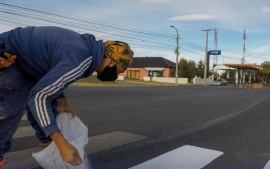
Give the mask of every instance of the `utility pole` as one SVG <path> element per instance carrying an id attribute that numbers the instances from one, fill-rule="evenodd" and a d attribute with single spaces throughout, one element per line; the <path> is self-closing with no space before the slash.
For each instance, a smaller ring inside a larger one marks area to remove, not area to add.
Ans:
<path id="1" fill-rule="evenodd" d="M 218 30 L 216 27 L 214 33 L 215 33 L 214 44 L 214 50 L 218 50 L 217 49 L 218 40 L 217 42 L 218 37 L 217 39 L 218 34 Z M 213 60 L 214 65 L 217 65 L 218 60 L 218 56 L 216 55 L 214 55 L 214 60 L 213 58 L 214 62 Z"/>
<path id="2" fill-rule="evenodd" d="M 243 40 L 244 40 L 243 49 L 243 56 L 241 60 L 241 63 L 244 64 L 245 64 L 245 54 L 246 50 L 245 45 L 245 41 L 247 36 L 245 27 L 244 26 Z"/>
<path id="3" fill-rule="evenodd" d="M 245 43 L 247 35 L 246 32 L 245 26 L 244 24 L 244 29 L 243 38 L 244 42 L 243 47 L 243 56 L 241 60 L 241 64 L 245 64 L 245 54 L 246 50 Z M 244 85 L 245 81 L 245 73 L 241 68 L 241 74 L 242 82 Z"/>
<path id="4" fill-rule="evenodd" d="M 206 33 L 206 42 L 205 57 L 205 62 L 204 77 L 204 86 L 206 86 L 206 81 L 207 73 L 207 69 L 208 65 L 207 67 L 208 59 L 208 33 L 209 31 L 213 31 L 215 29 L 201 29 L 201 31 L 205 31 Z"/>
<path id="5" fill-rule="evenodd" d="M 177 33 L 176 42 L 176 46 L 177 44 L 175 52 L 176 54 L 176 63 L 175 78 L 175 85 L 178 85 L 178 63 L 179 49 L 179 36 L 178 31 L 174 26 L 170 26 L 175 29 Z"/>

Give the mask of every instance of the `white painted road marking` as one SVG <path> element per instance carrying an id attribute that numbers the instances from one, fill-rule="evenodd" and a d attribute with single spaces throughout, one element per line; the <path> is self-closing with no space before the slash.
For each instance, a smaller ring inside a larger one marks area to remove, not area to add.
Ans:
<path id="1" fill-rule="evenodd" d="M 120 131 L 115 131 L 117 132 L 113 132 L 95 136 L 89 137 L 89 141 L 87 145 L 85 146 L 85 150 L 86 154 L 90 154 L 99 151 L 119 146 L 146 138 L 145 136 L 137 135 L 129 133 L 122 132 Z M 34 168 L 39 166 L 32 157 L 32 153 L 40 151 L 40 148 L 34 148 L 32 149 L 31 149 L 19 151 L 8 153 L 8 154 L 4 156 L 7 158 L 6 162 L 5 167 L 9 169 L 18 169 L 18 167 L 21 169 Z"/>
<path id="2" fill-rule="evenodd" d="M 266 165 L 263 169 L 270 169 L 270 161 L 268 161 Z"/>
<path id="3" fill-rule="evenodd" d="M 14 135 L 13 134 L 13 138 L 17 138 L 31 136 L 35 135 L 35 133 L 34 129 L 30 126 L 25 126 L 27 127 L 18 127 L 18 128 Z M 26 115 L 25 112 L 22 118 L 22 121 L 26 121 L 28 120 Z"/>
<path id="4" fill-rule="evenodd" d="M 202 168 L 218 157 L 224 153 L 219 151 L 211 150 L 187 145 L 150 160 L 129 169 L 150 169 L 154 168 L 157 169 L 162 168 L 179 169 L 179 167 L 186 169 L 197 169 Z M 120 132 L 116 131 L 116 132 L 109 133 L 96 136 L 89 137 L 89 143 L 86 145 L 85 150 L 87 154 L 93 153 L 99 151 L 104 150 L 125 144 L 146 138 L 146 137 L 129 133 Z M 6 167 L 12 169 L 17 169 L 19 165 L 22 169 L 27 168 L 33 168 L 39 166 L 32 157 L 32 153 L 40 151 L 40 148 L 35 148 L 31 149 L 15 152 L 9 153 L 6 155 L 7 159 L 7 163 Z M 17 138 L 29 136 L 34 136 L 34 129 L 30 126 L 26 127 L 19 127 L 15 134 L 14 134 L 13 138 Z M 270 160 L 269 160 L 263 169 L 270 169 Z M 25 113 L 21 120 L 27 120 Z M 162 165 L 166 163 L 166 166 Z"/>
<path id="5" fill-rule="evenodd" d="M 28 120 L 26 114 L 24 112 L 22 119 L 23 120 Z"/>
<path id="6" fill-rule="evenodd" d="M 18 138 L 22 137 L 31 136 L 35 135 L 35 131 L 34 130 L 31 126 L 26 126 L 28 127 L 19 127 L 13 136 L 13 138 Z"/>
<path id="7" fill-rule="evenodd" d="M 167 169 L 165 168 L 172 169 L 200 169 L 202 168 L 218 157 L 224 153 L 222 152 L 193 146 L 186 145 L 176 149 L 150 160 L 129 169 Z"/>

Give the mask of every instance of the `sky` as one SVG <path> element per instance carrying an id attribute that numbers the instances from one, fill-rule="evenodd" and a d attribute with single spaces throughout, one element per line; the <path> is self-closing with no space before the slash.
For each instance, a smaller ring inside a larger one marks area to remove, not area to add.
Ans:
<path id="1" fill-rule="evenodd" d="M 246 64 L 255 64 L 259 65 L 265 61 L 270 61 L 270 0 L 170 0 L 53 0 L 0 0 L 0 10 L 1 20 L 0 32 L 7 31 L 16 27 L 37 26 L 58 26 L 70 29 L 80 33 L 89 33 L 95 35 L 96 38 L 102 40 L 119 40 L 127 42 L 131 47 L 134 52 L 134 57 L 163 57 L 176 63 L 176 55 L 174 51 L 177 45 L 176 43 L 177 31 L 179 36 L 179 60 L 183 58 L 197 62 L 205 59 L 206 41 L 208 40 L 208 50 L 221 50 L 221 55 L 210 55 L 210 67 L 215 63 L 219 64 L 232 63 L 241 63 L 241 59 L 244 58 Z M 205 29 L 211 29 L 208 34 L 207 38 Z M 246 34 L 244 42 L 244 29 Z"/>

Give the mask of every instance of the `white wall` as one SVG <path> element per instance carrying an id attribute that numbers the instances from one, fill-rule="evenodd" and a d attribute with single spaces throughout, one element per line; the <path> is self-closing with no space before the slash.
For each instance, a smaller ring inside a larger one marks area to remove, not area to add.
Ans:
<path id="1" fill-rule="evenodd" d="M 152 77 L 152 81 L 154 82 L 169 83 L 175 83 L 175 78 L 171 77 L 173 78 L 168 77 L 170 78 L 162 77 Z M 178 79 L 178 84 L 188 84 L 188 78 L 178 78 L 177 81 Z M 151 77 L 144 77 L 144 79 L 142 80 L 147 81 L 151 81 L 150 78 Z"/>
<path id="2" fill-rule="evenodd" d="M 193 84 L 196 85 L 204 85 L 204 79 L 198 78 L 193 78 Z M 212 85 L 214 81 L 212 78 L 207 78 L 206 81 L 207 86 L 208 85 Z"/>
<path id="3" fill-rule="evenodd" d="M 119 77 L 115 80 L 124 80 L 124 76 L 117 76 Z"/>

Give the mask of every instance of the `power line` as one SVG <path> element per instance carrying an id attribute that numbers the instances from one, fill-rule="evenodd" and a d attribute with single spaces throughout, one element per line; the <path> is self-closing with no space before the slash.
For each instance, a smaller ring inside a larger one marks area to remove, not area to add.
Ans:
<path id="1" fill-rule="evenodd" d="M 161 50 L 173 50 L 175 45 L 174 44 L 175 36 L 168 34 L 164 34 L 146 31 L 133 28 L 130 28 L 108 23 L 103 23 L 99 21 L 95 21 L 87 19 L 81 17 L 71 16 L 50 12 L 47 9 L 46 11 L 19 5 L 9 4 L 5 2 L 0 2 L 0 11 L 4 17 L 0 18 L 6 25 L 20 25 L 29 26 L 34 24 L 40 26 L 46 24 L 51 23 L 81 30 L 91 31 L 118 37 L 126 39 L 138 48 L 148 49 L 149 48 Z M 181 44 L 181 53 L 187 55 L 195 55 L 191 57 L 197 58 L 201 58 L 202 54 L 203 47 L 187 40 L 183 37 L 179 35 Z M 7 17 L 11 15 L 13 17 Z M 28 20 L 32 18 L 32 21 Z"/>

